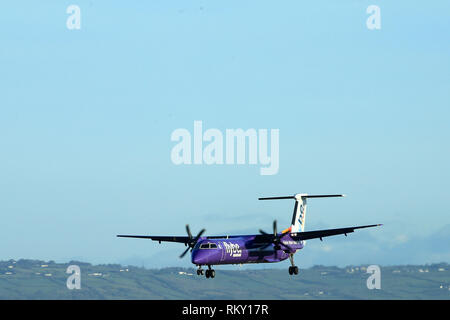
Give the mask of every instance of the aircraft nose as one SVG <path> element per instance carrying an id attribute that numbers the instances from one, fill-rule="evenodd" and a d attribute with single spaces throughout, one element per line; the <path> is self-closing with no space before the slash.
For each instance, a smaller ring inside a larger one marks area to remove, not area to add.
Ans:
<path id="1" fill-rule="evenodd" d="M 192 263 L 195 264 L 199 265 L 202 264 L 206 264 L 207 262 L 207 256 L 203 253 L 205 252 L 199 251 L 193 251 L 192 256 Z"/>

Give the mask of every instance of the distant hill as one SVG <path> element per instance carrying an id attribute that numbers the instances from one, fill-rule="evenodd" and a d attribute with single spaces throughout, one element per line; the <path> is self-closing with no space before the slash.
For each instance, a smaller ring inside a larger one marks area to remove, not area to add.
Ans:
<path id="1" fill-rule="evenodd" d="M 215 279 L 207 279 L 203 276 L 197 276 L 194 268 L 177 268 L 149 269 L 116 265 L 96 265 L 75 261 L 67 263 L 59 263 L 36 260 L 0 261 L 0 299 L 450 299 L 450 265 L 446 263 L 427 265 L 381 266 L 381 290 L 369 290 L 365 284 L 370 274 L 366 273 L 366 266 L 351 266 L 343 268 L 322 266 L 301 270 L 299 275 L 292 277 L 283 269 L 247 270 L 222 270 L 217 266 Z M 66 282 L 69 275 L 65 271 L 69 265 L 78 265 L 81 270 L 81 290 L 67 290 Z"/>

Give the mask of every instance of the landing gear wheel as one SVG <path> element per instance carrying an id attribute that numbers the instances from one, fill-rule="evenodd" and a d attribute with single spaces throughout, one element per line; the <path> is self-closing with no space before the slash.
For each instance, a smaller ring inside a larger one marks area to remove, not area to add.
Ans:
<path id="1" fill-rule="evenodd" d="M 289 274 L 291 275 L 295 275 L 293 274 L 297 275 L 299 272 L 299 271 L 298 267 L 294 265 L 294 254 L 290 254 L 289 257 L 291 264 L 291 266 L 289 268 Z"/>
<path id="2" fill-rule="evenodd" d="M 206 278 L 210 278 L 211 274 L 210 270 L 206 270 L 205 274 Z"/>
<path id="3" fill-rule="evenodd" d="M 202 275 L 203 274 L 203 270 L 199 269 L 197 271 L 197 275 Z"/>
<path id="4" fill-rule="evenodd" d="M 215 277 L 215 270 L 211 269 L 213 270 L 210 270 L 210 277 L 213 278 Z"/>
<path id="5" fill-rule="evenodd" d="M 299 270 L 297 266 L 290 266 L 289 269 L 289 274 L 292 275 L 297 275 L 299 272 Z"/>
<path id="6" fill-rule="evenodd" d="M 299 272 L 299 270 L 297 266 L 294 266 L 293 269 L 293 274 L 297 275 Z"/>

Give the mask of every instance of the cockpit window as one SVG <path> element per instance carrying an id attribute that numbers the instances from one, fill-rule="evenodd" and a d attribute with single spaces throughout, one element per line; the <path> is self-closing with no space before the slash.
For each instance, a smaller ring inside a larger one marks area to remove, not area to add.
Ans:
<path id="1" fill-rule="evenodd" d="M 217 244 L 213 243 L 205 243 L 201 244 L 199 248 L 202 249 L 215 249 L 217 248 Z"/>

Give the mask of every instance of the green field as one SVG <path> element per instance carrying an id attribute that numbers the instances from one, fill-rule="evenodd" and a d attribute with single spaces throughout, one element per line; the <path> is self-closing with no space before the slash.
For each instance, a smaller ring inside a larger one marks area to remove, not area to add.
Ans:
<path id="1" fill-rule="evenodd" d="M 194 269 L 177 268 L 149 269 L 116 265 L 93 265 L 80 262 L 58 263 L 34 260 L 0 261 L 0 299 L 450 299 L 450 265 L 445 263 L 428 265 L 389 266 L 381 267 L 381 289 L 368 290 L 366 280 L 371 275 L 366 272 L 366 266 L 350 266 L 345 268 L 318 266 L 301 270 L 299 275 L 293 277 L 284 269 L 244 270 L 222 270 L 216 267 L 216 279 L 210 279 L 197 276 Z M 81 289 L 69 290 L 65 284 L 70 275 L 66 273 L 67 266 L 77 264 L 81 269 Z"/>

